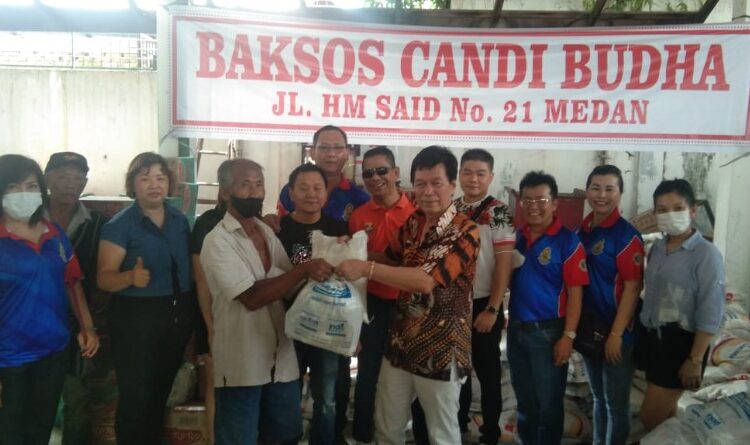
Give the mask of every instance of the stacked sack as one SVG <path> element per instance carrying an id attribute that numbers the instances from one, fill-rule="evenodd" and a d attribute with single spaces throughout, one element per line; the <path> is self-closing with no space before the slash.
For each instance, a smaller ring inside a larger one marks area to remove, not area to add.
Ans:
<path id="1" fill-rule="evenodd" d="M 710 352 L 709 365 L 706 369 L 701 388 L 695 392 L 686 391 L 678 403 L 678 415 L 663 424 L 642 439 L 644 445 L 708 444 L 737 445 L 750 443 L 750 321 L 747 296 L 728 291 L 724 312 L 722 328 L 712 343 Z"/>

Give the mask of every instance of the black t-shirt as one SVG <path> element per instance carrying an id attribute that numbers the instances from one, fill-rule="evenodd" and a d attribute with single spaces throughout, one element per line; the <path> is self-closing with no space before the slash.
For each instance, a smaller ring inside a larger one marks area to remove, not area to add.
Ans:
<path id="1" fill-rule="evenodd" d="M 321 217 L 316 223 L 310 224 L 305 224 L 297 222 L 289 215 L 284 216 L 280 222 L 281 229 L 278 235 L 293 265 L 297 265 L 309 261 L 312 257 L 311 236 L 311 232 L 315 230 L 321 230 L 324 235 L 329 236 L 339 236 L 348 234 L 348 228 L 345 222 L 336 220 L 324 214 Z"/>
<path id="2" fill-rule="evenodd" d="M 196 255 L 200 254 L 203 242 L 206 236 L 224 217 L 225 211 L 214 208 L 201 214 L 196 221 L 193 228 L 190 239 L 190 253 Z"/>

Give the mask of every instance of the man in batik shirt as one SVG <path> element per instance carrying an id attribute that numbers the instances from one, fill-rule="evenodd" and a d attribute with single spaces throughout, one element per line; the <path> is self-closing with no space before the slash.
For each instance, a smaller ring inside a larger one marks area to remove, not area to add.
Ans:
<path id="1" fill-rule="evenodd" d="M 351 260 L 341 263 L 336 271 L 349 280 L 366 277 L 401 290 L 389 339 L 378 382 L 375 411 L 376 440 L 377 444 L 403 444 L 412 401 L 419 397 L 425 412 L 430 442 L 434 445 L 454 445 L 462 442 L 456 414 L 459 402 L 460 385 L 471 372 L 471 334 L 472 306 L 471 295 L 479 244 L 479 228 L 471 219 L 457 212 L 452 201 L 457 179 L 457 159 L 445 147 L 431 146 L 422 150 L 415 158 L 411 167 L 411 179 L 418 209 L 406 222 L 383 258 L 370 262 Z"/>

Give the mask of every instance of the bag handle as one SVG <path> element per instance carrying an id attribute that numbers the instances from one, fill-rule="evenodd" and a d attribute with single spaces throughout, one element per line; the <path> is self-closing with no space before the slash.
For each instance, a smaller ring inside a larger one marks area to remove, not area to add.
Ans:
<path id="1" fill-rule="evenodd" d="M 478 219 L 484 211 L 494 199 L 494 197 L 490 195 L 485 198 L 479 205 L 475 210 L 471 217 L 470 217 L 473 221 L 477 222 Z"/>

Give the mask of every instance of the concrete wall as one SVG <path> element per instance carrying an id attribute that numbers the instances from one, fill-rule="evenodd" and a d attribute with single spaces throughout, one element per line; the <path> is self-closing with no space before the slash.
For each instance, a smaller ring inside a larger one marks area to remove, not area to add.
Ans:
<path id="1" fill-rule="evenodd" d="M 156 77 L 154 72 L 48 70 L 44 69 L 0 69 L 0 154 L 21 153 L 34 158 L 44 167 L 51 153 L 58 151 L 76 151 L 86 156 L 91 164 L 88 191 L 104 195 L 124 194 L 124 175 L 129 162 L 138 152 L 158 150 L 157 134 Z"/>

